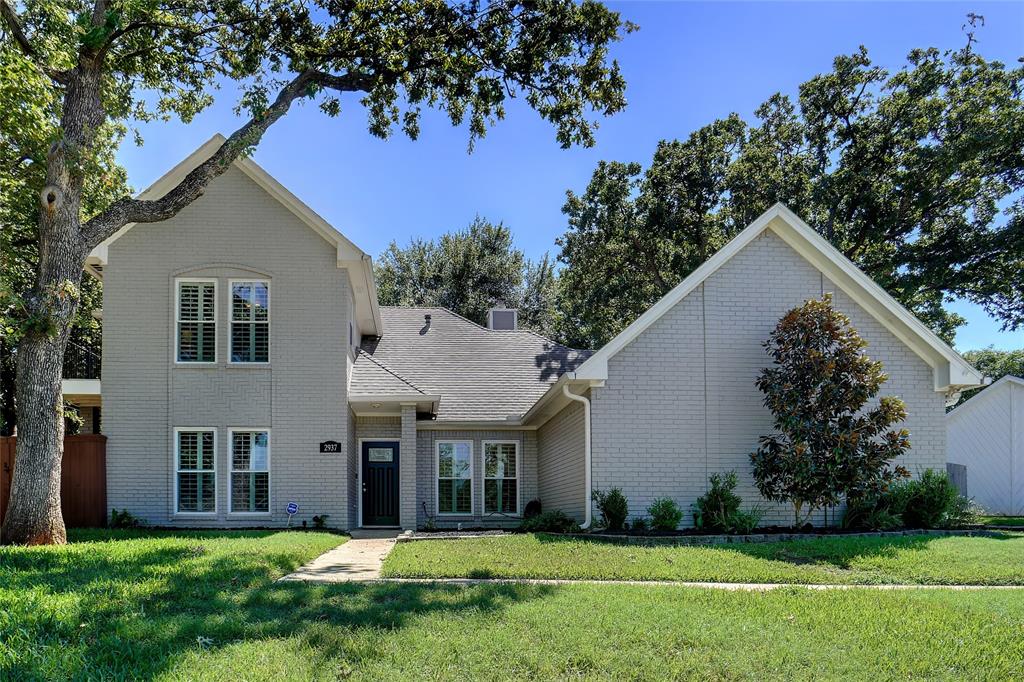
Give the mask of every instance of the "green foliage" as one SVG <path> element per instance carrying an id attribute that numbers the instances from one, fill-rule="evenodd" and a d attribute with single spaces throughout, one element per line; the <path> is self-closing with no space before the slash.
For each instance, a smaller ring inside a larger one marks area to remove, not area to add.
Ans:
<path id="1" fill-rule="evenodd" d="M 743 535 L 752 533 L 760 524 L 765 514 L 765 508 L 758 505 L 754 505 L 745 510 L 738 510 L 729 517 L 729 525 L 728 532 Z"/>
<path id="2" fill-rule="evenodd" d="M 631 531 L 639 533 L 644 533 L 648 531 L 651 525 L 649 521 L 646 517 L 636 516 L 629 522 L 628 529 Z"/>
<path id="3" fill-rule="evenodd" d="M 874 407 L 865 407 L 876 396 L 887 378 L 881 363 L 870 359 L 864 352 L 866 345 L 846 317 L 831 306 L 831 294 L 819 300 L 810 300 L 791 310 L 781 319 L 765 345 L 774 365 L 761 371 L 755 383 L 764 396 L 764 404 L 772 413 L 776 434 L 761 436 L 759 448 L 750 455 L 756 485 L 765 499 L 794 504 L 794 525 L 799 528 L 815 508 L 837 504 L 844 498 L 875 495 L 895 480 L 909 474 L 901 467 L 890 468 L 890 462 L 910 449 L 909 432 L 889 428 L 907 418 L 903 402 L 894 396 L 881 396 Z"/>
<path id="4" fill-rule="evenodd" d="M 924 471 L 919 479 L 907 481 L 894 486 L 890 494 L 898 501 L 898 506 L 902 508 L 902 518 L 905 526 L 915 528 L 936 528 L 945 526 L 947 512 L 955 509 L 959 512 L 958 499 L 960 495 L 946 473 L 929 469 Z"/>
<path id="5" fill-rule="evenodd" d="M 596 504 L 601 514 L 600 525 L 610 531 L 622 531 L 628 514 L 628 502 L 620 488 L 614 487 L 606 491 L 592 490 L 592 499 Z"/>
<path id="6" fill-rule="evenodd" d="M 683 519 L 684 514 L 675 501 L 670 498 L 658 498 L 648 507 L 647 511 L 650 516 L 650 521 L 652 529 L 656 531 L 675 531 L 681 523 Z"/>
<path id="7" fill-rule="evenodd" d="M 541 513 L 523 520 L 518 529 L 524 532 L 537 532 L 566 533 L 578 531 L 579 527 L 577 523 L 560 510 L 554 510 Z"/>
<path id="8" fill-rule="evenodd" d="M 125 529 L 136 528 L 145 525 L 144 521 L 135 517 L 128 509 L 120 510 L 112 507 L 108 523 L 108 527 L 116 529 Z"/>
<path id="9" fill-rule="evenodd" d="M 920 479 L 896 483 L 879 494 L 849 500 L 842 524 L 847 528 L 863 528 L 875 530 L 886 530 L 900 527 L 915 528 L 959 528 L 979 524 L 981 510 L 971 499 L 961 496 L 945 472 L 928 469 L 922 472 Z"/>
<path id="10" fill-rule="evenodd" d="M 832 70 L 800 84 L 798 99 L 775 93 L 757 109 L 749 124 L 733 114 L 696 130 L 685 140 L 661 141 L 647 169 L 636 163 L 600 162 L 583 194 L 569 193 L 563 209 L 569 227 L 560 240 L 560 336 L 576 347 L 600 347 L 700 265 L 712 253 L 777 201 L 785 203 L 947 341 L 964 319 L 942 308 L 944 299 L 964 298 L 978 304 L 1012 330 L 1024 323 L 1024 179 L 1024 67 L 986 60 L 969 48 L 944 52 L 933 49 L 911 51 L 903 68 L 892 73 L 872 64 L 863 48 L 854 54 L 835 57 Z"/>
<path id="11" fill-rule="evenodd" d="M 326 528 L 326 522 L 329 515 L 324 514 L 322 515 L 316 515 L 312 517 L 312 526 L 314 530 L 322 530 Z"/>
<path id="12" fill-rule="evenodd" d="M 986 376 L 992 379 L 993 383 L 1004 376 L 1009 375 L 1024 377 L 1024 349 L 1012 350 L 998 350 L 991 346 L 985 349 L 968 351 L 963 353 L 963 357 Z M 960 404 L 974 396 L 985 388 L 981 387 L 963 392 Z"/>
<path id="13" fill-rule="evenodd" d="M 498 305 L 518 308 L 520 326 L 546 335 L 552 333 L 555 280 L 553 265 L 546 255 L 538 262 L 529 261 L 520 249 L 515 248 L 510 230 L 502 224 L 494 224 L 478 216 L 465 230 L 444 234 L 436 241 L 412 240 L 404 249 L 393 242 L 379 258 L 375 267 L 379 301 L 382 305 L 403 306 L 441 306 L 479 324 L 486 324 L 487 310 Z"/>
<path id="14" fill-rule="evenodd" d="M 731 531 L 733 525 L 732 521 L 739 510 L 742 500 L 734 491 L 738 483 L 738 478 L 735 471 L 730 471 L 724 474 L 715 473 L 709 477 L 710 487 L 704 495 L 698 498 L 693 506 L 693 510 L 695 527 L 700 530 L 715 533 L 726 533 Z"/>

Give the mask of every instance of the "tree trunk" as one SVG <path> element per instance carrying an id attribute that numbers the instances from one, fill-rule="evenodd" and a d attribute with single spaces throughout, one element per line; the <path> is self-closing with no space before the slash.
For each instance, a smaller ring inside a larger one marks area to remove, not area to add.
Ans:
<path id="1" fill-rule="evenodd" d="M 53 143 L 48 153 L 46 184 L 40 191 L 39 260 L 36 285 L 26 298 L 28 317 L 25 334 L 18 345 L 16 389 L 17 431 L 18 436 L 9 507 L 0 532 L 2 544 L 64 544 L 67 538 L 60 505 L 60 488 L 64 427 L 61 379 L 64 354 L 70 330 L 80 299 L 80 284 L 88 248 L 81 235 L 80 209 L 83 180 L 83 156 L 91 147 L 97 128 L 105 118 L 100 99 L 100 75 L 96 63 L 81 63 L 68 80 L 61 121 L 62 137 Z"/>

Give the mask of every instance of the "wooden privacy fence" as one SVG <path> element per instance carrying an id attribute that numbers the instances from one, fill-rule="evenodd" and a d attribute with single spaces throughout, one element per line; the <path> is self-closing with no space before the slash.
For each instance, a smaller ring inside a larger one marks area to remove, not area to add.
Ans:
<path id="1" fill-rule="evenodd" d="M 64 441 L 64 454 L 62 464 L 61 491 L 61 505 L 65 524 L 69 527 L 102 527 L 106 521 L 106 492 L 105 453 L 106 437 L 98 434 L 67 436 Z M 16 437 L 0 437 L 0 523 L 6 515 L 15 463 Z"/>

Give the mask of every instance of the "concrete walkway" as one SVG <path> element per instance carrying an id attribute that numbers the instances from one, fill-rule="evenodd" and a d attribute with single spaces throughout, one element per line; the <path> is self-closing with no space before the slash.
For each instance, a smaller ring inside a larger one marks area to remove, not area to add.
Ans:
<path id="1" fill-rule="evenodd" d="M 566 579 L 466 578 L 378 578 L 369 580 L 375 583 L 447 584 L 468 586 L 493 584 L 562 585 L 627 585 L 688 587 L 714 589 L 730 591 L 766 591 L 794 587 L 815 590 L 840 590 L 863 589 L 886 590 L 1024 590 L 1022 585 L 995 586 L 985 585 L 892 584 L 811 584 L 789 583 L 740 583 L 644 580 L 598 580 L 590 579 L 570 580 Z"/>
<path id="2" fill-rule="evenodd" d="M 334 583 L 355 581 L 364 582 L 379 579 L 382 562 L 394 547 L 396 532 L 389 537 L 354 538 L 343 544 L 317 557 L 294 572 L 279 579 L 283 581 L 297 581 Z"/>

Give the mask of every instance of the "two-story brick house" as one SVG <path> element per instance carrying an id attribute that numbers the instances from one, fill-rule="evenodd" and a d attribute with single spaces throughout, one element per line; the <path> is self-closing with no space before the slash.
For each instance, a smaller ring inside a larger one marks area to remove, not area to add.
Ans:
<path id="1" fill-rule="evenodd" d="M 529 500 L 540 499 L 545 509 L 562 509 L 586 524 L 590 515 L 590 489 L 620 486 L 638 514 L 656 497 L 671 496 L 685 509 L 704 491 L 709 473 L 734 469 L 741 473 L 742 495 L 754 501 L 747 456 L 772 425 L 753 380 L 768 361 L 761 345 L 785 310 L 830 291 L 891 376 L 884 390 L 905 399 L 913 447 L 904 464 L 914 471 L 945 466 L 944 405 L 959 390 L 981 384 L 982 376 L 790 211 L 779 205 L 767 212 L 606 346 L 594 353 L 570 349 L 516 326 L 514 311 L 494 310 L 485 328 L 443 309 L 378 307 L 371 259 L 248 158 L 218 178 L 201 198 L 166 223 L 128 226 L 99 247 L 90 257 L 90 270 L 103 279 L 102 423 L 107 445 L 108 507 L 126 509 L 153 524 L 189 526 L 278 526 L 289 522 L 288 502 L 300 507 L 292 522 L 327 514 L 330 527 L 414 527 L 423 523 L 481 525 L 515 523 Z M 158 197 L 221 143 L 219 137 L 208 142 L 144 193 Z"/>

